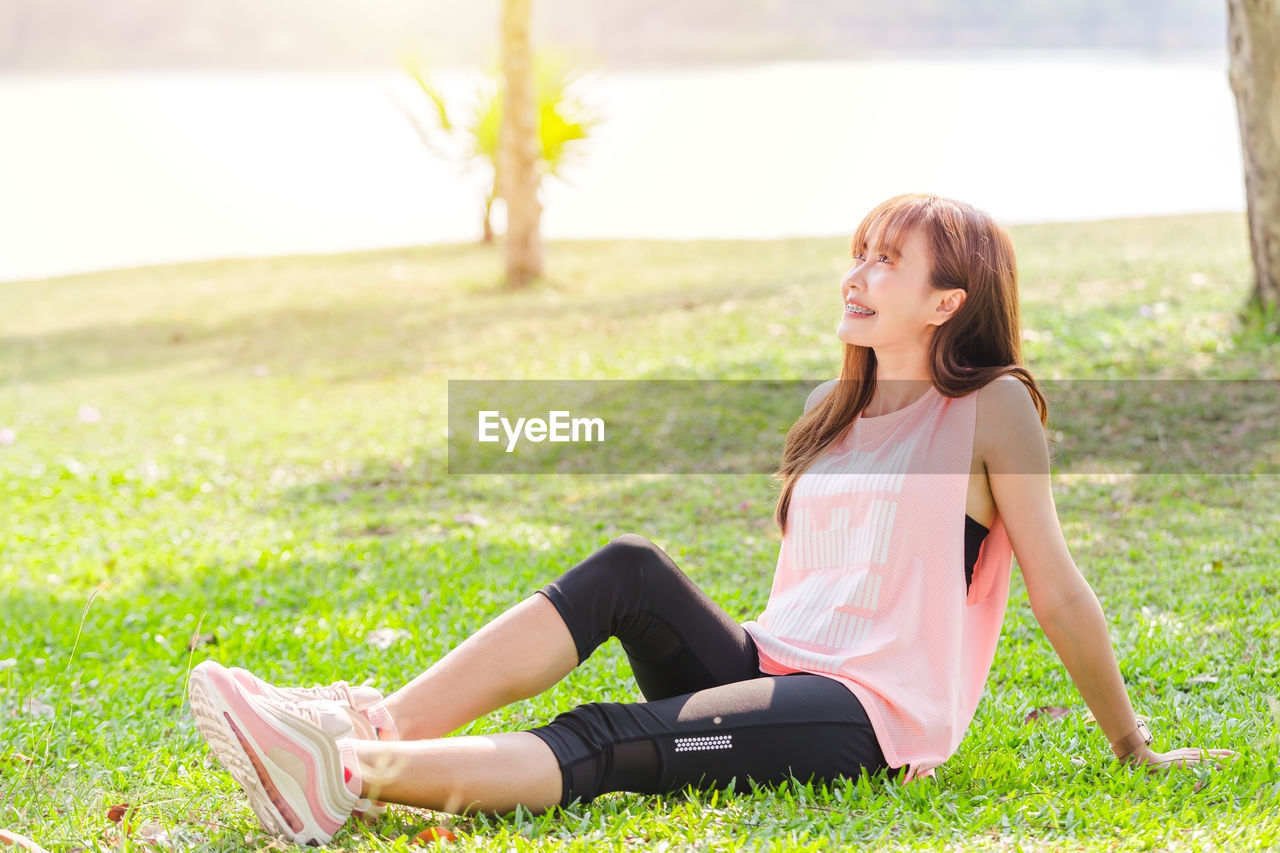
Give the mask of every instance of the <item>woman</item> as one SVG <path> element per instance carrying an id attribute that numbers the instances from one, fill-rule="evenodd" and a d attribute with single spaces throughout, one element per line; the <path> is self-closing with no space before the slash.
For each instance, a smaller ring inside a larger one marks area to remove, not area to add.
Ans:
<path id="1" fill-rule="evenodd" d="M 843 312 L 837 331 L 845 352 L 841 377 L 816 389 L 786 439 L 776 517 L 784 536 L 768 605 L 758 620 L 739 626 L 689 581 L 654 544 L 632 535 L 614 541 L 479 631 L 408 685 L 385 699 L 369 688 L 277 689 L 246 672 L 205 661 L 190 676 L 191 709 L 211 748 L 245 790 L 264 827 L 298 842 L 326 842 L 367 797 L 454 812 L 540 810 L 618 790 L 654 793 L 748 778 L 765 784 L 793 778 L 827 780 L 890 767 L 912 777 L 928 774 L 954 752 L 975 711 L 991 664 L 1007 599 L 1012 554 L 1017 553 L 1034 613 L 1121 761 L 1156 766 L 1192 763 L 1232 754 L 1225 750 L 1154 751 L 1125 691 L 1097 599 L 1068 554 L 1054 508 L 1044 436 L 1045 400 L 1020 361 L 1015 259 L 1009 237 L 987 215 L 967 205 L 933 196 L 911 195 L 890 199 L 868 214 L 853 237 L 851 265 L 841 284 Z M 611 635 L 620 638 L 647 702 L 586 704 L 533 731 L 477 737 L 443 737 L 482 715 L 554 685 Z"/>

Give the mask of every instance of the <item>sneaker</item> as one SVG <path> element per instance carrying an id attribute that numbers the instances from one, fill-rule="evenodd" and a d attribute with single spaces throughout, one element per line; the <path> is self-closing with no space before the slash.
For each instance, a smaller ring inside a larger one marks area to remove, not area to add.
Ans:
<path id="1" fill-rule="evenodd" d="M 233 667 L 228 670 L 246 691 L 254 695 L 266 695 L 282 699 L 308 701 L 317 699 L 333 701 L 357 711 L 363 711 L 383 699 L 383 694 L 375 688 L 362 685 L 351 686 L 348 682 L 342 681 L 327 685 L 306 688 L 300 687 L 278 687 L 256 676 L 247 670 L 237 667 Z"/>
<path id="2" fill-rule="evenodd" d="M 227 670 L 245 693 L 267 700 L 286 710 L 292 705 L 302 702 L 309 703 L 321 721 L 319 725 L 336 738 L 349 737 L 368 740 L 378 740 L 380 732 L 367 718 L 363 712 L 384 697 L 376 688 L 365 686 L 352 686 L 344 681 L 318 687 L 277 687 L 242 668 L 232 667 Z M 386 811 L 386 803 L 360 798 L 353 810 L 358 817 L 371 822 L 381 817 Z"/>
<path id="3" fill-rule="evenodd" d="M 227 669 L 212 661 L 204 661 L 192 670 L 189 683 L 190 706 L 196 723 L 217 758 L 249 796 L 250 805 L 265 829 L 300 844 L 326 844 L 352 813 L 358 798 L 347 786 L 339 744 L 325 726 L 315 706 L 327 700 L 294 703 L 286 709 L 278 702 L 247 694 Z M 342 709 L 322 709 L 332 718 Z"/>

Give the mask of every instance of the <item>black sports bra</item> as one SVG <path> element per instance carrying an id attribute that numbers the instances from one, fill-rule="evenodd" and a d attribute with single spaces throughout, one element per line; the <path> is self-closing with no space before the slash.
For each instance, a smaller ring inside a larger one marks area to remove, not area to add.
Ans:
<path id="1" fill-rule="evenodd" d="M 990 530 L 966 514 L 965 519 L 964 572 L 965 570 L 966 592 L 971 584 L 972 577 L 981 546 Z"/>

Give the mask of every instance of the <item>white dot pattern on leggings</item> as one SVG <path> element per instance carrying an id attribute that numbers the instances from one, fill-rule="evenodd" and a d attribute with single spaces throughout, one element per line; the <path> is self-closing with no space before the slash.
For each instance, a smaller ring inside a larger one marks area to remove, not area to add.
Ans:
<path id="1" fill-rule="evenodd" d="M 732 748 L 732 734 L 721 735 L 675 738 L 675 752 L 721 750 Z"/>

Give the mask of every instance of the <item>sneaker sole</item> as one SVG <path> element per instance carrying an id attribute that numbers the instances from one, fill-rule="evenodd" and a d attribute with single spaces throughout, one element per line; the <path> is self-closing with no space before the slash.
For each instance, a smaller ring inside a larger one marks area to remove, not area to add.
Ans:
<path id="1" fill-rule="evenodd" d="M 248 796 L 251 807 L 265 829 L 300 844 L 326 844 L 345 821 L 356 798 L 342 785 L 343 771 L 337 746 L 324 732 L 286 714 L 279 714 L 269 722 L 280 730 L 274 732 L 249 721 L 263 717 L 249 704 L 227 670 L 207 660 L 192 671 L 189 684 L 189 700 L 195 723 L 208 742 L 211 750 Z M 302 769 L 309 784 L 304 788 L 297 777 L 280 766 L 281 759 L 294 765 L 294 770 Z"/>

